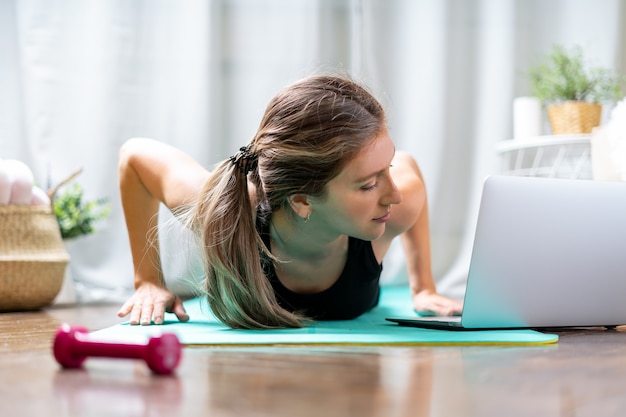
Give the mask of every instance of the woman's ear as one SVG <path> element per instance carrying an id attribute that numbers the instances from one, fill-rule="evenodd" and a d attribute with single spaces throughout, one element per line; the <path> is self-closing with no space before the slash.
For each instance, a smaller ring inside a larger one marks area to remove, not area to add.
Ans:
<path id="1" fill-rule="evenodd" d="M 288 198 L 291 207 L 297 215 L 303 219 L 307 219 L 310 217 L 312 209 L 308 196 L 304 194 L 294 194 Z"/>

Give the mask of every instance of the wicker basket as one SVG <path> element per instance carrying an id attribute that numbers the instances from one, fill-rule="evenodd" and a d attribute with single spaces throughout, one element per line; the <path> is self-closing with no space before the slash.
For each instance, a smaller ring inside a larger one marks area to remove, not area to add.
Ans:
<path id="1" fill-rule="evenodd" d="M 580 101 L 567 101 L 562 103 L 550 105 L 547 109 L 548 116 L 553 135 L 566 134 L 590 134 L 593 128 L 599 126 L 601 121 L 602 107 L 600 104 Z"/>
<path id="2" fill-rule="evenodd" d="M 62 240 L 58 224 L 51 207 L 46 205 L 26 206 L 9 205 L 0 207 L 0 311 L 14 311 L 35 310 L 50 304 L 60 291 L 69 257 Z"/>

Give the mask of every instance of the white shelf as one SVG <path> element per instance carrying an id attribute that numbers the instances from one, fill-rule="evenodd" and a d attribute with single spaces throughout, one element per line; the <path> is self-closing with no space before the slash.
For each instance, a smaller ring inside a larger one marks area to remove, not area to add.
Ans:
<path id="1" fill-rule="evenodd" d="M 591 156 L 591 135 L 585 135 L 566 135 L 542 136 L 522 139 L 506 140 L 497 145 L 496 150 L 501 158 L 501 173 L 509 175 L 582 179 L 592 179 Z"/>

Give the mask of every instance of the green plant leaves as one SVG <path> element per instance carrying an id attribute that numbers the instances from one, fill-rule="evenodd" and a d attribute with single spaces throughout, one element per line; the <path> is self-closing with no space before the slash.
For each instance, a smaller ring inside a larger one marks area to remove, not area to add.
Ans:
<path id="1" fill-rule="evenodd" d="M 83 189 L 78 183 L 74 183 L 64 188 L 62 193 L 58 194 L 53 201 L 53 210 L 57 219 L 61 233 L 62 239 L 69 239 L 84 235 L 92 234 L 95 230 L 93 224 L 109 215 L 110 209 L 106 199 L 99 199 L 91 201 L 83 201 Z"/>
<path id="2" fill-rule="evenodd" d="M 589 67 L 583 57 L 582 49 L 578 46 L 569 50 L 560 45 L 555 45 L 547 56 L 545 62 L 534 67 L 529 71 L 532 93 L 544 103 L 573 100 L 580 101 L 599 102 L 609 100 L 616 100 L 621 98 L 621 84 L 625 79 L 616 75 L 608 69 L 599 67 Z"/>

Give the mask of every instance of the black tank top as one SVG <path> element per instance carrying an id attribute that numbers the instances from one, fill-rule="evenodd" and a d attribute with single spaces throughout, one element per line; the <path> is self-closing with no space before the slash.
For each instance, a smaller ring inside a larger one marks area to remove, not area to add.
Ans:
<path id="1" fill-rule="evenodd" d="M 332 286 L 322 292 L 310 294 L 301 294 L 291 291 L 282 284 L 276 274 L 273 264 L 267 257 L 263 255 L 263 269 L 273 288 L 278 302 L 282 307 L 290 311 L 302 313 L 315 320 L 345 320 L 352 319 L 371 309 L 378 304 L 380 290 L 379 283 L 382 267 L 378 262 L 374 254 L 371 242 L 349 237 L 348 252 L 346 263 L 340 276 Z M 266 246 L 270 249 L 269 222 L 264 222 L 258 218 L 257 227 Z"/>

